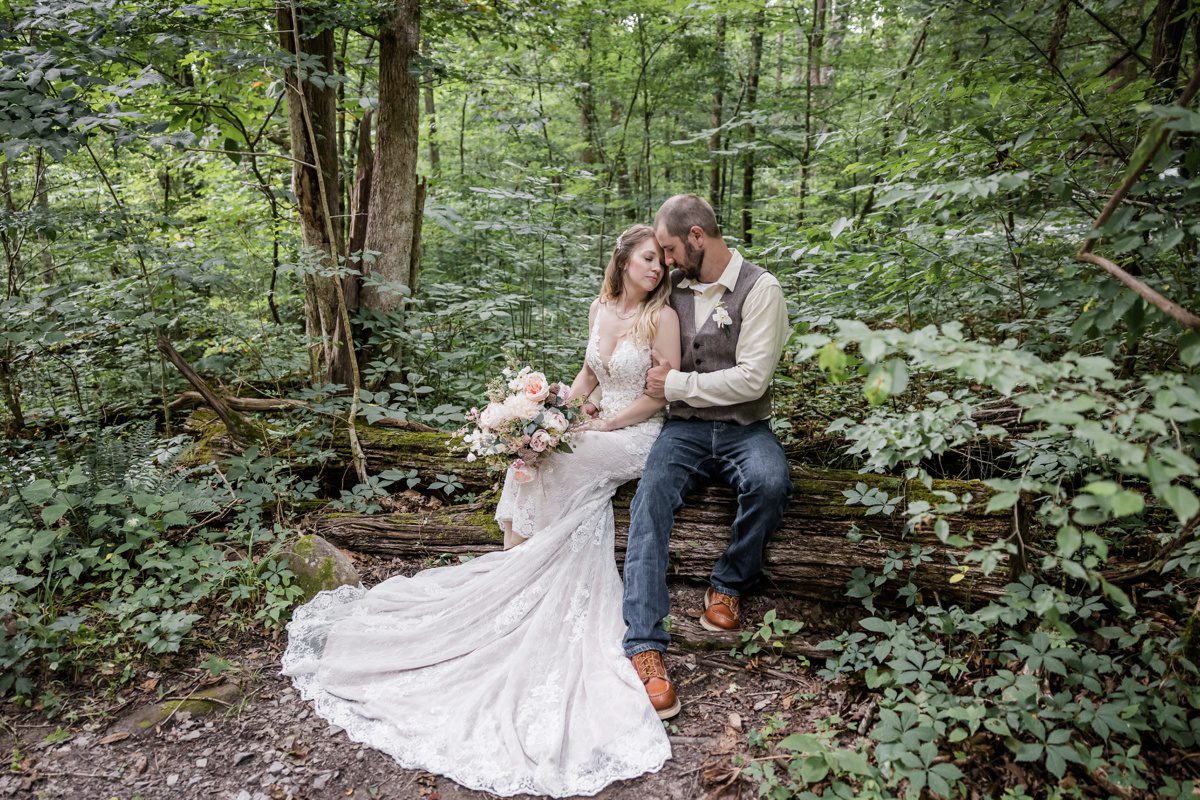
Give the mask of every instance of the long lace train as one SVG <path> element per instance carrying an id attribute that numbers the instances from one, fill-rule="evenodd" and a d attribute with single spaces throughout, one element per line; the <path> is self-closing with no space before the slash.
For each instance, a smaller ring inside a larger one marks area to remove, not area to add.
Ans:
<path id="1" fill-rule="evenodd" d="M 467 562 L 389 579 L 368 590 L 350 586 L 319 594 L 294 614 L 281 667 L 320 716 L 343 728 L 350 738 L 386 752 L 402 765 L 443 774 L 465 786 L 498 794 L 592 795 L 614 781 L 658 770 L 671 755 L 669 740 L 620 644 L 624 629 L 621 613 L 622 587 L 613 556 L 614 532 L 611 497 L 619 485 L 639 475 L 660 423 L 653 421 L 611 432 L 587 432 L 578 437 L 574 453 L 554 453 L 539 466 L 537 480 L 517 485 L 508 475 L 496 515 L 532 538 L 512 550 L 485 554 Z M 648 350 L 622 343 L 599 374 L 605 394 L 605 415 L 614 415 L 639 392 L 649 360 Z M 598 359 L 594 339 L 589 342 L 588 359 Z"/>

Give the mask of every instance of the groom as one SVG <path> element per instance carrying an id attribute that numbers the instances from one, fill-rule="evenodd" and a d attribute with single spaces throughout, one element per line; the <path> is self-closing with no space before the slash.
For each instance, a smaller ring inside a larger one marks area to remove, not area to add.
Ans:
<path id="1" fill-rule="evenodd" d="M 667 419 L 651 451 L 632 504 L 624 576 L 625 648 L 660 718 L 674 717 L 681 707 L 661 657 L 671 639 L 661 623 L 670 610 L 666 579 L 669 535 L 685 494 L 707 480 L 720 479 L 737 491 L 738 505 L 727 549 L 712 569 L 700 624 L 713 631 L 738 629 L 740 596 L 761 574 L 765 540 L 778 526 L 793 489 L 783 449 L 767 423 L 771 413 L 770 381 L 790 331 L 780 282 L 724 244 L 712 207 L 696 195 L 676 195 L 663 203 L 654 220 L 655 235 L 673 272 L 670 302 L 680 318 L 682 361 L 678 371 L 656 357 L 646 379 L 646 395 L 669 401 Z"/>

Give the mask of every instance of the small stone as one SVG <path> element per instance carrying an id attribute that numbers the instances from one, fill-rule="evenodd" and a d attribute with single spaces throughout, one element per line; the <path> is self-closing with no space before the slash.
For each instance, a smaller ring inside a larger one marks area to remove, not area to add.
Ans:
<path id="1" fill-rule="evenodd" d="M 239 751 L 233 758 L 233 765 L 237 766 L 246 761 L 254 756 L 254 753 L 246 751 Z"/>
<path id="2" fill-rule="evenodd" d="M 267 768 L 267 772 L 272 774 L 276 774 L 281 772 L 287 767 L 284 763 L 280 761 L 275 761 Z"/>
<path id="3" fill-rule="evenodd" d="M 180 742 L 184 742 L 193 741 L 201 737 L 203 731 L 199 730 L 194 730 L 182 735 L 179 739 Z"/>
<path id="4" fill-rule="evenodd" d="M 251 796 L 248 790 L 241 789 L 234 799 L 235 800 L 251 800 Z"/>
<path id="5" fill-rule="evenodd" d="M 312 788 L 319 790 L 324 790 L 329 781 L 332 777 L 332 772 L 326 772 L 316 777 L 312 783 Z"/>
<path id="6" fill-rule="evenodd" d="M 360 749 L 356 754 L 356 759 L 362 761 L 360 760 L 364 760 L 365 756 L 365 752 L 364 751 Z"/>
<path id="7" fill-rule="evenodd" d="M 166 783 L 168 787 L 174 787 L 178 782 L 180 777 L 177 773 L 173 773 L 168 775 L 166 779 Z"/>
<path id="8" fill-rule="evenodd" d="M 304 709 L 297 717 L 298 720 L 304 720 L 308 718 L 311 712 L 307 709 Z"/>
<path id="9" fill-rule="evenodd" d="M 201 768 L 206 768 L 208 763 L 208 758 L 198 758 L 195 762 L 196 767 Z"/>
<path id="10" fill-rule="evenodd" d="M 309 599 L 319 591 L 333 589 L 343 585 L 358 585 L 361 579 L 349 556 L 318 535 L 308 534 L 301 537 L 284 549 L 282 559 L 294 573 L 294 582 L 304 590 L 303 599 Z"/>
<path id="11" fill-rule="evenodd" d="M 283 741 L 282 746 L 282 750 L 286 752 L 292 751 L 295 747 L 296 735 L 288 735 Z"/>
<path id="12" fill-rule="evenodd" d="M 327 729 L 327 734 L 331 736 L 336 735 L 343 732 L 344 729 L 342 727 L 335 725 L 329 725 Z"/>

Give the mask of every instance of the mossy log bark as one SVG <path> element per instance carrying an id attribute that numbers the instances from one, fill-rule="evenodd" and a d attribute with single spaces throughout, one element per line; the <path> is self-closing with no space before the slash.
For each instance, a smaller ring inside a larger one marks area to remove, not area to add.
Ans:
<path id="1" fill-rule="evenodd" d="M 1002 562 L 988 577 L 975 565 L 968 566 L 962 579 L 950 580 L 963 571 L 961 551 L 945 546 L 929 531 L 904 531 L 900 514 L 867 516 L 863 505 L 847 506 L 842 492 L 861 482 L 895 496 L 934 502 L 939 499 L 923 486 L 894 477 L 793 465 L 794 496 L 781 528 L 768 545 L 766 591 L 825 600 L 844 600 L 847 581 L 858 566 L 878 575 L 895 554 L 904 561 L 898 577 L 912 580 L 929 600 L 937 596 L 971 603 L 999 595 L 1008 581 L 1009 565 Z M 371 515 L 328 514 L 311 517 L 312 531 L 339 545 L 357 551 L 416 557 L 478 553 L 501 548 L 501 534 L 492 518 L 493 502 L 447 506 L 420 512 Z M 440 474 L 456 474 L 467 492 L 482 493 L 494 488 L 494 478 L 479 462 L 467 463 L 448 434 L 407 431 L 363 425 L 358 428 L 370 471 L 416 468 L 424 485 Z M 703 581 L 725 548 L 735 509 L 734 496 L 726 487 L 709 486 L 688 497 L 672 532 L 670 576 Z M 972 495 L 973 501 L 963 512 L 949 517 L 950 534 L 971 537 L 978 546 L 1009 538 L 1013 533 L 1013 514 L 988 514 L 983 510 L 991 491 L 979 481 L 935 481 L 932 490 Z M 189 418 L 188 427 L 199 439 L 192 460 L 220 458 L 230 445 L 224 427 L 211 411 L 199 409 Z M 624 485 L 614 500 L 617 523 L 617 563 L 623 563 L 630 502 L 637 482 Z M 913 567 L 914 547 L 928 560 Z M 854 528 L 862 534 L 853 541 L 847 536 Z M 339 457 L 348 464 L 349 453 L 338 450 Z"/>
<path id="2" fill-rule="evenodd" d="M 438 474 L 456 474 L 463 486 L 463 492 L 481 493 L 493 488 L 496 481 L 482 462 L 466 462 L 464 449 L 448 434 L 404 429 L 392 426 L 358 424 L 357 430 L 369 473 L 377 473 L 388 468 L 417 469 L 422 483 L 426 485 L 433 482 Z M 198 440 L 184 461 L 190 464 L 217 461 L 239 452 L 221 420 L 209 408 L 198 408 L 190 414 L 184 428 Z M 338 456 L 332 466 L 325 469 L 344 469 L 352 483 L 353 477 L 348 444 L 343 436 L 337 436 L 331 444 Z M 286 458 L 292 455 L 286 448 L 274 454 Z"/>
<path id="3" fill-rule="evenodd" d="M 796 492 L 779 531 L 768 544 L 765 591 L 824 600 L 844 600 L 847 582 L 857 567 L 879 574 L 895 553 L 905 560 L 899 576 L 912 579 L 928 600 L 952 598 L 964 602 L 976 602 L 1000 595 L 1008 579 L 1008 564 L 1002 564 L 988 577 L 974 564 L 953 584 L 951 578 L 962 572 L 962 552 L 941 544 L 932 533 L 903 530 L 902 520 L 866 515 L 863 506 L 846 506 L 841 491 L 863 481 L 894 496 L 906 490 L 910 500 L 927 497 L 924 487 L 903 486 L 899 478 L 861 475 L 851 471 L 819 470 L 793 467 Z M 348 549 L 391 555 L 421 557 L 480 553 L 501 548 L 501 533 L 491 517 L 492 505 L 480 504 L 443 507 L 418 513 L 316 515 L 310 519 L 314 532 Z M 704 580 L 726 546 L 735 510 L 734 494 L 724 487 L 708 486 L 689 497 L 679 513 L 671 537 L 669 574 L 676 578 Z M 952 534 L 972 537 L 979 545 L 1011 536 L 1012 516 L 985 514 L 978 498 L 962 513 L 948 518 Z M 613 499 L 617 523 L 616 558 L 619 565 L 623 562 L 628 524 L 628 509 L 636 484 L 630 482 Z M 939 481 L 933 488 L 986 498 L 987 488 L 973 482 Z M 928 559 L 913 568 L 914 547 Z M 847 535 L 854 528 L 862 533 L 854 542 Z"/>

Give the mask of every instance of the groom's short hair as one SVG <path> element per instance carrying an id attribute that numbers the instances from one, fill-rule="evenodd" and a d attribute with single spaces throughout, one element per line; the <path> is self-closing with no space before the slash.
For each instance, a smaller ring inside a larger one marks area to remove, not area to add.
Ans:
<path id="1" fill-rule="evenodd" d="M 714 210 L 704 199 L 692 194 L 678 194 L 665 201 L 656 214 L 654 221 L 655 228 L 662 227 L 672 236 L 685 241 L 692 226 L 699 226 L 709 237 L 720 237 L 720 231 Z"/>

